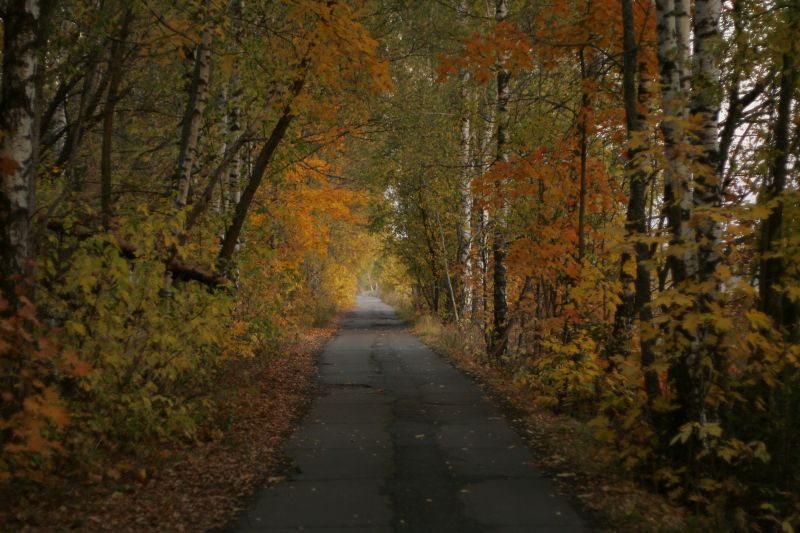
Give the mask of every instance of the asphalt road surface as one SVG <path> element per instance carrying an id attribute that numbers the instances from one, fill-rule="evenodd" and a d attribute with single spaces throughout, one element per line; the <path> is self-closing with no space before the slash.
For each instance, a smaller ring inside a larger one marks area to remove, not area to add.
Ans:
<path id="1" fill-rule="evenodd" d="M 328 344 L 322 356 L 319 379 L 324 392 L 315 399 L 306 418 L 285 449 L 297 466 L 295 475 L 257 494 L 235 528 L 240 532 L 285 532 L 294 531 L 329 532 L 584 532 L 589 528 L 568 501 L 557 494 L 554 485 L 531 466 L 531 456 L 523 442 L 475 384 L 406 331 L 393 309 L 375 297 L 359 296 L 357 309 L 344 321 L 339 335 Z"/>

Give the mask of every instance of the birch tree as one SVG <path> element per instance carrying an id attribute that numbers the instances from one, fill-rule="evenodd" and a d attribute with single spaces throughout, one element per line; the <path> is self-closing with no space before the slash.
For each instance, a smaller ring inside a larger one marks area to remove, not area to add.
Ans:
<path id="1" fill-rule="evenodd" d="M 41 6 L 38 0 L 14 0 L 3 3 L 3 57 L 0 99 L 0 172 L 3 187 L 0 191 L 0 267 L 4 276 L 23 275 L 28 272 L 28 262 L 31 257 L 30 240 L 30 218 L 34 207 L 38 136 L 36 78 L 38 70 L 38 41 L 40 25 Z M 11 294 L 14 282 L 5 279 L 7 294 Z"/>
<path id="2" fill-rule="evenodd" d="M 472 198 L 471 165 L 472 157 L 470 147 L 471 125 L 470 112 L 468 103 L 469 93 L 468 85 L 470 76 L 469 71 L 463 66 L 459 71 L 459 89 L 463 107 L 459 130 L 460 138 L 461 162 L 460 205 L 460 218 L 458 228 L 458 254 L 460 266 L 461 283 L 460 314 L 462 319 L 467 317 L 472 308 L 473 293 L 472 282 L 472 261 L 471 257 L 472 243 Z M 463 1 L 458 5 L 465 28 L 468 14 L 467 2 Z"/>
<path id="3" fill-rule="evenodd" d="M 694 269 L 692 262 L 693 255 L 686 246 L 691 243 L 691 230 L 689 226 L 689 214 L 692 202 L 691 187 L 691 176 L 687 160 L 687 146 L 686 127 L 688 119 L 688 91 L 690 80 L 690 0 L 656 0 L 658 52 L 660 69 L 662 110 L 664 117 L 659 124 L 664 138 L 664 157 L 665 165 L 663 170 L 665 210 L 671 232 L 670 251 L 668 259 L 673 283 L 681 283 Z"/>
<path id="4" fill-rule="evenodd" d="M 691 289 L 701 319 L 685 357 L 678 364 L 686 366 L 686 378 L 678 383 L 681 402 L 688 420 L 704 424 L 710 420 L 705 400 L 712 380 L 717 380 L 719 372 L 725 372 L 720 357 L 718 332 L 714 325 L 713 315 L 719 289 L 715 275 L 720 256 L 721 225 L 715 213 L 722 205 L 721 178 L 718 172 L 719 146 L 717 125 L 721 98 L 720 88 L 719 49 L 721 42 L 720 28 L 721 0 L 696 0 L 694 8 L 693 27 L 692 81 L 690 105 L 690 115 L 697 124 L 697 130 L 691 138 L 694 149 L 691 161 L 693 174 L 692 211 L 690 217 L 694 231 L 693 252 L 696 256 L 696 271 L 691 279 L 694 285 Z"/>

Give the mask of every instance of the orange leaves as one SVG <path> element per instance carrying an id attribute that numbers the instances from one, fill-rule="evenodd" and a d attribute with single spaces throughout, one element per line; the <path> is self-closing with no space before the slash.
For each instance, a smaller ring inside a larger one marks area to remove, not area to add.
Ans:
<path id="1" fill-rule="evenodd" d="M 308 51 L 314 74 L 326 91 L 341 92 L 345 84 L 358 86 L 363 84 L 375 93 L 391 90 L 391 80 L 388 69 L 388 62 L 381 58 L 378 49 L 378 44 L 361 21 L 365 14 L 348 3 L 339 1 L 323 2 L 304 0 L 292 0 L 287 2 L 291 7 L 288 17 L 305 30 L 304 42 L 298 48 Z"/>
<path id="2" fill-rule="evenodd" d="M 25 410 L 35 418 L 40 418 L 48 420 L 52 422 L 59 428 L 63 428 L 69 421 L 69 417 L 64 408 L 58 405 L 59 397 L 55 387 L 51 386 L 43 389 L 39 395 L 29 397 L 25 399 L 23 403 Z"/>
<path id="3" fill-rule="evenodd" d="M 15 174 L 20 167 L 19 163 L 13 159 L 5 158 L 0 158 L 0 174 L 7 175 L 11 175 Z"/>
<path id="4" fill-rule="evenodd" d="M 24 294 L 24 285 L 20 285 L 17 302 L 12 304 L 0 296 L 0 377 L 3 414 L 0 418 L 0 435 L 5 435 L 0 444 L 0 483 L 8 481 L 17 475 L 35 478 L 41 475 L 40 469 L 48 463 L 42 460 L 61 450 L 62 446 L 58 439 L 59 433 L 69 422 L 69 416 L 59 396 L 57 381 L 63 376 L 81 377 L 87 375 L 91 368 L 72 352 L 62 352 L 51 339 L 44 335 L 49 333 L 38 320 L 36 308 Z"/>
<path id="5" fill-rule="evenodd" d="M 79 358 L 75 352 L 70 350 L 64 353 L 64 358 L 65 362 L 63 370 L 66 375 L 79 378 L 88 376 L 93 370 L 92 366 L 87 362 Z"/>
<path id="6" fill-rule="evenodd" d="M 272 247 L 278 252 L 274 267 L 280 269 L 292 269 L 301 263 L 308 252 L 313 251 L 324 255 L 331 240 L 330 226 L 334 222 L 359 223 L 365 222 L 352 208 L 367 204 L 367 198 L 364 193 L 332 185 L 327 175 L 335 172 L 331 165 L 317 157 L 295 165 L 285 172 L 281 184 L 271 191 L 266 190 L 260 193 L 268 207 L 267 212 L 255 212 L 250 219 L 251 224 L 262 229 L 264 236 L 268 236 Z"/>
<path id="7" fill-rule="evenodd" d="M 313 157 L 293 165 L 284 172 L 280 182 L 260 191 L 257 200 L 263 209 L 250 217 L 250 231 L 247 238 L 251 245 L 244 251 L 243 260 L 249 273 L 243 291 L 259 295 L 248 300 L 251 308 L 246 311 L 261 320 L 268 319 L 275 331 L 285 333 L 311 321 L 323 321 L 321 317 L 348 303 L 356 291 L 355 285 L 363 257 L 369 253 L 370 243 L 365 241 L 363 224 L 367 223 L 361 212 L 370 199 L 366 194 L 341 185 L 341 169 L 319 157 Z M 272 295 L 262 303 L 264 293 Z"/>
<path id="8" fill-rule="evenodd" d="M 526 35 L 514 27 L 511 23 L 505 21 L 496 25 L 490 33 L 486 35 L 475 34 L 463 43 L 462 49 L 451 55 L 443 55 L 439 57 L 438 80 L 442 81 L 462 69 L 466 69 L 473 73 L 475 81 L 480 84 L 488 83 L 494 78 L 497 64 L 502 61 L 505 67 L 512 72 L 530 68 L 532 44 Z"/>

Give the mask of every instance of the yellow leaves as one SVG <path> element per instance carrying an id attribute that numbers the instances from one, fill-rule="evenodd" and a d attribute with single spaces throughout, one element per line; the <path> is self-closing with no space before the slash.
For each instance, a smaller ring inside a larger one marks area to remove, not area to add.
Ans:
<path id="1" fill-rule="evenodd" d="M 71 320 L 66 322 L 65 327 L 66 331 L 71 334 L 77 335 L 82 337 L 86 335 L 86 328 L 82 323 Z"/>
<path id="2" fill-rule="evenodd" d="M 764 313 L 756 310 L 749 310 L 746 312 L 746 316 L 752 328 L 758 331 L 760 330 L 762 331 L 771 329 L 774 325 L 771 318 Z"/>
<path id="3" fill-rule="evenodd" d="M 635 279 L 637 271 L 636 261 L 631 258 L 623 263 L 622 268 L 624 273 L 630 277 L 631 279 Z"/>
<path id="4" fill-rule="evenodd" d="M 736 464 L 739 462 L 755 459 L 763 463 L 767 463 L 772 459 L 767 450 L 765 442 L 759 441 L 753 441 L 745 443 L 738 439 L 734 438 L 730 438 L 720 442 L 716 449 L 716 455 L 725 461 L 730 464 Z"/>
<path id="5" fill-rule="evenodd" d="M 771 457 L 767 451 L 765 443 L 760 441 L 750 443 L 750 445 L 752 450 L 753 456 L 761 461 L 761 462 L 766 463 L 770 461 Z"/>
<path id="6" fill-rule="evenodd" d="M 219 66 L 221 71 L 224 75 L 229 77 L 233 74 L 236 62 L 236 56 L 229 54 L 223 54 L 220 59 Z"/>
<path id="7" fill-rule="evenodd" d="M 800 286 L 796 285 L 790 285 L 785 288 L 785 293 L 787 297 L 790 302 L 796 303 L 800 301 Z"/>
<path id="8" fill-rule="evenodd" d="M 589 421 L 588 426 L 594 429 L 593 435 L 598 440 L 602 442 L 611 443 L 615 441 L 616 436 L 615 432 L 611 429 L 610 421 L 607 416 L 601 415 Z"/>
<path id="9" fill-rule="evenodd" d="M 716 315 L 712 322 L 715 330 L 720 333 L 726 333 L 730 332 L 733 328 L 733 320 L 729 317 Z"/>
<path id="10" fill-rule="evenodd" d="M 237 336 L 245 334 L 248 330 L 248 326 L 245 322 L 237 320 L 233 322 L 232 329 L 232 333 Z"/>
<path id="11" fill-rule="evenodd" d="M 718 423 L 707 423 L 691 422 L 683 425 L 675 436 L 670 440 L 670 445 L 674 445 L 679 442 L 685 444 L 695 433 L 702 442 L 709 438 L 720 438 L 723 432 L 721 425 Z"/>

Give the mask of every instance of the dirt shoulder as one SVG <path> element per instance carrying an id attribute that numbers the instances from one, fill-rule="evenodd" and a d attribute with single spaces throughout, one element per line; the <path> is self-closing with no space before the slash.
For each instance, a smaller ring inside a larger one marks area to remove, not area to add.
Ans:
<path id="1" fill-rule="evenodd" d="M 279 354 L 251 358 L 231 364 L 220 380 L 220 389 L 224 394 L 218 414 L 221 428 L 211 432 L 206 442 L 179 448 L 160 450 L 147 459 L 125 460 L 100 480 L 81 484 L 65 483 L 17 506 L 13 516 L 7 516 L 15 531 L 40 532 L 76 530 L 84 532 L 112 531 L 117 532 L 165 531 L 174 532 L 215 530 L 229 524 L 258 487 L 280 479 L 283 468 L 282 445 L 307 409 L 314 391 L 318 356 L 337 328 L 329 327 L 308 330 Z"/>

